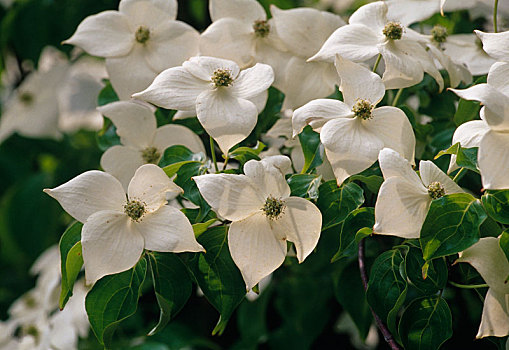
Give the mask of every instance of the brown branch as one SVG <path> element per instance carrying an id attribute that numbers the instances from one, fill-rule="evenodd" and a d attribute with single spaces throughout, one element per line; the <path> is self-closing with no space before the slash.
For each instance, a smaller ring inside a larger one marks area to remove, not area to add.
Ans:
<path id="1" fill-rule="evenodd" d="M 380 318 L 370 306 L 370 309 L 373 316 L 377 325 L 385 340 L 388 344 L 392 350 L 400 350 L 399 346 L 392 335 L 383 322 Z M 358 260 L 360 273 L 365 292 L 367 291 L 368 283 L 368 279 L 366 271 L 365 262 L 365 242 L 363 238 L 359 243 L 358 254 Z"/>

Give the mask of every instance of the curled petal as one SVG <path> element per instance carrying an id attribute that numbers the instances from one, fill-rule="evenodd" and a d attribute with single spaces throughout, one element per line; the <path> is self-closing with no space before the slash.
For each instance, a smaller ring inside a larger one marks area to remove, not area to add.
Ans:
<path id="1" fill-rule="evenodd" d="M 491 288 L 490 287 L 485 297 L 481 322 L 479 328 L 476 338 L 481 338 L 489 336 L 504 337 L 509 334 L 509 314 L 507 294 L 498 292 Z"/>
<path id="2" fill-rule="evenodd" d="M 361 7 L 350 16 L 349 21 L 350 24 L 361 24 L 372 28 L 381 34 L 383 29 L 387 22 L 387 15 L 388 7 L 386 3 L 382 1 L 378 1 L 366 5 Z"/>
<path id="3" fill-rule="evenodd" d="M 244 173 L 252 180 L 256 187 L 258 194 L 262 197 L 264 202 L 269 196 L 279 198 L 287 198 L 290 194 L 290 188 L 284 176 L 291 167 L 291 163 L 289 158 L 285 156 L 271 156 L 260 161 L 252 160 L 248 161 L 244 166 Z"/>
<path id="4" fill-rule="evenodd" d="M 251 99 L 259 95 L 268 89 L 274 81 L 274 74 L 273 70 L 269 65 L 258 63 L 254 66 L 246 69 L 242 71 L 234 82 L 232 88 L 232 94 L 240 98 L 247 99 Z"/>
<path id="5" fill-rule="evenodd" d="M 421 161 L 419 165 L 419 170 L 422 181 L 425 187 L 427 187 L 433 182 L 438 182 L 444 187 L 446 194 L 460 193 L 464 192 L 456 183 L 431 161 Z"/>
<path id="6" fill-rule="evenodd" d="M 408 182 L 413 184 L 416 187 L 422 186 L 422 182 L 418 175 L 412 168 L 409 162 L 405 159 L 397 152 L 389 148 L 385 148 L 380 151 L 379 156 L 379 162 L 381 170 L 383 175 L 386 180 L 392 177 L 397 177 L 397 176 L 405 178 Z"/>
<path id="7" fill-rule="evenodd" d="M 198 57 L 193 57 L 186 61 L 182 65 L 186 70 L 197 78 L 211 83 L 211 78 L 216 70 L 220 69 L 225 70 L 230 72 L 232 79 L 236 79 L 238 77 L 240 70 L 238 64 L 231 60 L 213 57 L 203 56 L 196 56 Z"/>
<path id="8" fill-rule="evenodd" d="M 486 122 L 482 120 L 473 120 L 460 125 L 454 133 L 452 141 L 453 145 L 459 142 L 462 148 L 468 148 L 479 147 L 482 138 L 490 129 Z M 448 174 L 459 167 L 456 164 L 456 155 L 451 155 L 450 166 L 449 164 Z"/>
<path id="9" fill-rule="evenodd" d="M 338 118 L 344 118 L 353 116 L 351 108 L 341 101 L 333 99 L 317 99 L 319 100 L 314 100 L 295 110 L 292 117 L 293 133 L 294 137 L 299 134 L 306 125 L 310 125 L 314 129 L 322 128 L 321 127 L 330 120 Z"/>
<path id="10" fill-rule="evenodd" d="M 378 45 L 378 47 L 384 59 L 385 65 L 385 71 L 383 75 L 383 79 L 386 89 L 396 89 L 408 87 L 419 83 L 423 78 L 424 70 L 420 64 L 412 55 L 412 51 L 416 46 L 411 44 L 412 48 L 406 48 L 405 45 L 400 43 L 397 47 L 393 41 L 387 41 L 386 43 Z M 406 40 L 406 44 L 410 41 Z"/>
<path id="11" fill-rule="evenodd" d="M 475 32 L 482 42 L 483 46 L 483 50 L 490 56 L 498 61 L 509 61 L 509 31 L 498 33 L 485 33 L 476 29 Z"/>

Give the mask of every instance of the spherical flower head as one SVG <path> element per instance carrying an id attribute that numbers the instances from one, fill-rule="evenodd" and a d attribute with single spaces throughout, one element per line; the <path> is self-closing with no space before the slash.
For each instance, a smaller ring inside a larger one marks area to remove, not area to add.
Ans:
<path id="1" fill-rule="evenodd" d="M 124 206 L 124 211 L 126 215 L 130 217 L 133 221 L 137 222 L 141 221 L 141 219 L 145 213 L 146 211 L 145 204 L 139 201 L 135 200 L 129 200 Z"/>
<path id="2" fill-rule="evenodd" d="M 434 181 L 436 182 L 431 182 L 428 187 L 428 193 L 430 197 L 434 200 L 434 199 L 438 199 L 444 196 L 445 196 L 446 192 L 444 187 L 440 182 Z"/>
<path id="3" fill-rule="evenodd" d="M 155 147 L 147 147 L 141 151 L 142 157 L 145 163 L 148 164 L 156 164 L 158 161 L 161 155 L 157 148 Z"/>
<path id="4" fill-rule="evenodd" d="M 284 201 L 280 198 L 276 198 L 272 196 L 269 196 L 266 200 L 265 204 L 264 205 L 261 209 L 267 217 L 267 218 L 271 220 L 275 220 L 279 218 L 284 212 L 285 206 L 286 206 Z"/>
<path id="5" fill-rule="evenodd" d="M 372 118 L 372 112 L 374 108 L 374 106 L 367 100 L 362 99 L 358 99 L 352 108 L 352 112 L 353 112 L 355 117 L 358 117 L 364 120 L 368 120 Z"/>
<path id="6" fill-rule="evenodd" d="M 233 78 L 231 74 L 231 71 L 227 69 L 216 69 L 213 73 L 211 80 L 214 83 L 215 87 L 226 87 L 230 86 L 233 82 Z"/>
<path id="7" fill-rule="evenodd" d="M 383 34 L 388 38 L 386 39 L 394 40 L 398 40 L 402 38 L 403 33 L 403 29 L 401 25 L 399 23 L 391 21 L 386 24 L 383 30 Z"/>
<path id="8" fill-rule="evenodd" d="M 444 43 L 446 40 L 448 36 L 448 33 L 446 28 L 442 26 L 438 25 L 436 25 L 436 27 L 435 25 L 431 31 L 432 39 L 432 40 L 437 43 Z"/>
<path id="9" fill-rule="evenodd" d="M 135 33 L 135 38 L 137 42 L 143 44 L 149 40 L 150 36 L 150 31 L 148 27 L 142 25 L 140 26 L 139 26 Z"/>
<path id="10" fill-rule="evenodd" d="M 267 37 L 270 31 L 270 24 L 265 20 L 256 20 L 253 25 L 253 28 L 256 36 L 262 38 Z"/>

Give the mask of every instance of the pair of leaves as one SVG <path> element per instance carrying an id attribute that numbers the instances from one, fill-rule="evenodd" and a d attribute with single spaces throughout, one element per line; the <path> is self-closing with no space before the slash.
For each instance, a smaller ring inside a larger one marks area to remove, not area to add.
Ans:
<path id="1" fill-rule="evenodd" d="M 312 130 L 311 126 L 306 126 L 303 130 L 299 135 L 300 143 L 303 151 L 304 157 L 305 162 L 301 173 L 304 174 L 317 167 L 323 163 L 324 151 L 323 146 L 320 141 L 320 135 Z"/>
<path id="2" fill-rule="evenodd" d="M 240 164 L 241 169 L 245 163 L 250 160 L 260 160 L 259 155 L 267 146 L 259 140 L 254 148 L 246 147 L 239 147 L 228 153 L 228 157 L 237 160 Z"/>
<path id="3" fill-rule="evenodd" d="M 465 148 L 461 147 L 460 143 L 457 142 L 446 150 L 441 151 L 434 157 L 437 159 L 445 155 L 456 155 L 456 163 L 459 167 L 468 169 L 475 172 L 479 173 L 477 162 L 478 149 L 477 147 L 471 148 Z"/>
<path id="4" fill-rule="evenodd" d="M 507 225 L 509 224 L 509 190 L 487 190 L 485 194 L 481 198 L 483 205 L 489 216 L 501 223 Z"/>
<path id="5" fill-rule="evenodd" d="M 69 226 L 63 234 L 59 243 L 59 247 L 61 259 L 61 292 L 59 300 L 59 308 L 63 309 L 71 296 L 72 296 L 73 288 L 75 282 L 83 265 L 83 261 L 81 245 L 81 232 L 83 224 L 79 222 L 75 222 Z"/>

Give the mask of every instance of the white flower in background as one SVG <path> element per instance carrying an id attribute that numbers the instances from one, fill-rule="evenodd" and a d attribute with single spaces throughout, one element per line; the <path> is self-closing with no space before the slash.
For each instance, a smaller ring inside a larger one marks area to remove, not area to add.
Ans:
<path id="1" fill-rule="evenodd" d="M 375 206 L 375 223 L 373 230 L 375 234 L 391 235 L 406 238 L 419 238 L 421 229 L 433 199 L 438 199 L 448 194 L 464 192 L 463 190 L 433 163 L 429 161 L 421 161 L 419 165 L 420 178 L 412 168 L 409 162 L 394 150 L 385 147 L 379 154 L 379 163 L 385 180 L 380 188 Z"/>
<path id="2" fill-rule="evenodd" d="M 195 112 L 201 124 L 207 132 L 218 144 L 223 153 L 227 154 L 229 149 L 247 137 L 256 126 L 258 113 L 262 110 L 254 103 L 261 95 L 266 97 L 267 91 L 274 79 L 273 69 L 269 65 L 259 63 L 252 67 L 241 71 L 235 62 L 211 57 L 202 56 L 192 58 L 179 67 L 170 68 L 159 74 L 151 85 L 145 90 L 132 96 L 165 108 L 191 112 Z"/>
<path id="3" fill-rule="evenodd" d="M 129 99 L 132 93 L 142 90 L 150 84 L 157 74 L 165 69 L 179 65 L 188 58 L 197 54 L 199 35 L 197 31 L 186 23 L 175 20 L 177 15 L 177 0 L 121 0 L 119 6 L 119 11 L 106 11 L 87 17 L 81 22 L 73 36 L 63 43 L 75 45 L 80 47 L 93 56 L 106 57 L 106 67 L 113 87 L 121 99 Z"/>
<path id="4" fill-rule="evenodd" d="M 509 83 L 509 63 L 498 62 L 493 65 L 489 72 L 486 84 L 478 84 L 464 90 L 450 89 L 463 99 L 480 101 L 484 105 L 480 111 L 481 121 L 469 121 L 456 130 L 454 137 L 454 142 L 459 142 L 464 147 L 479 147 L 478 156 L 478 165 L 481 175 L 482 183 L 485 189 L 509 189 L 509 147 Z"/>
<path id="5" fill-rule="evenodd" d="M 342 183 L 345 179 L 370 167 L 378 158 L 379 151 L 386 146 L 399 152 L 413 164 L 415 148 L 415 137 L 410 122 L 403 111 L 395 107 L 386 106 L 375 108 L 385 94 L 385 88 L 381 78 L 376 74 L 362 66 L 337 56 L 336 61 L 336 67 L 341 80 L 340 90 L 343 94 L 344 102 L 331 99 L 321 99 L 312 101 L 294 112 L 293 119 L 294 136 L 300 133 L 305 126 L 309 125 L 316 131 L 320 131 L 320 138 L 337 180 L 338 184 Z"/>
<path id="6" fill-rule="evenodd" d="M 509 31 L 502 32 L 496 33 L 487 33 L 477 30 L 474 31 L 482 42 L 483 49 L 487 54 L 493 58 L 498 61 L 509 62 Z"/>
<path id="7" fill-rule="evenodd" d="M 182 191 L 166 175 L 162 169 L 151 163 L 139 167 L 128 186 L 127 196 L 120 182 L 110 174 L 99 171 L 88 171 L 53 189 L 44 189 L 46 193 L 58 200 L 62 207 L 74 218 L 84 224 L 82 231 L 82 244 L 85 273 L 87 284 L 92 284 L 104 276 L 121 272 L 134 266 L 142 254 L 144 249 L 165 252 L 203 251 L 203 247 L 196 241 L 191 224 L 185 215 L 178 210 L 167 205 L 167 194 L 171 192 L 175 198 Z"/>
<path id="8" fill-rule="evenodd" d="M 485 52 L 482 47 L 482 44 L 475 34 L 455 34 L 447 37 L 446 41 L 441 44 L 444 50 L 444 54 L 448 55 L 456 63 L 465 65 L 474 76 L 487 74 L 490 68 L 496 61 Z"/>
<path id="9" fill-rule="evenodd" d="M 418 33 L 405 26 L 402 22 L 405 18 L 391 17 L 388 13 L 388 6 L 382 0 L 363 6 L 353 13 L 349 20 L 349 24 L 338 29 L 330 36 L 316 55 L 310 58 L 311 61 L 320 61 L 333 62 L 336 54 L 355 62 L 364 62 L 381 54 L 385 64 L 385 71 L 383 75 L 383 81 L 387 89 L 405 88 L 419 83 L 423 78 L 424 71 L 429 74 L 438 82 L 440 91 L 443 87 L 443 80 L 431 57 L 422 44 L 424 38 Z"/>
<path id="10" fill-rule="evenodd" d="M 503 337 L 509 334 L 509 284 L 506 282 L 509 275 L 509 263 L 504 253 L 499 244 L 499 238 L 491 237 L 486 237 L 480 239 L 477 243 L 460 253 L 460 258 L 455 262 L 465 262 L 471 264 L 479 273 L 484 280 L 488 284 L 489 288 L 484 300 L 484 304 L 481 322 L 479 328 L 476 338 L 481 338 L 489 336 Z"/>
<path id="11" fill-rule="evenodd" d="M 194 153 L 201 153 L 206 154 L 202 141 L 198 136 L 185 126 L 174 124 L 169 124 L 157 128 L 155 115 L 150 108 L 139 103 L 127 101 L 118 101 L 99 107 L 98 110 L 112 121 L 121 140 L 122 145 L 117 145 L 108 149 L 101 157 L 101 166 L 104 170 L 117 178 L 126 190 L 136 170 L 143 164 L 158 164 L 166 148 L 175 145 L 184 145 Z"/>
<path id="12" fill-rule="evenodd" d="M 309 8 L 299 8 L 287 10 L 281 10 L 272 4 L 271 9 L 273 23 L 279 36 L 291 55 L 285 67 L 284 77 L 278 87 L 285 95 L 282 110 L 297 108 L 314 99 L 327 97 L 335 92 L 335 87 L 339 82 L 333 64 L 328 62 L 306 62 L 306 60 L 317 53 L 330 35 L 338 28 L 346 24 L 340 17 L 331 13 Z"/>
<path id="13" fill-rule="evenodd" d="M 290 197 L 290 189 L 283 174 L 287 172 L 291 166 L 289 158 L 282 156 L 273 156 L 260 161 L 250 160 L 244 166 L 244 175 L 222 174 L 211 174 L 199 176 L 193 178 L 204 198 L 221 217 L 232 221 L 228 235 L 228 244 L 233 259 L 242 274 L 248 290 L 252 288 L 263 278 L 279 267 L 283 262 L 287 253 L 287 239 L 295 244 L 298 261 L 302 262 L 314 249 L 319 239 L 321 227 L 321 214 L 318 208 L 310 201 L 297 197 Z"/>

